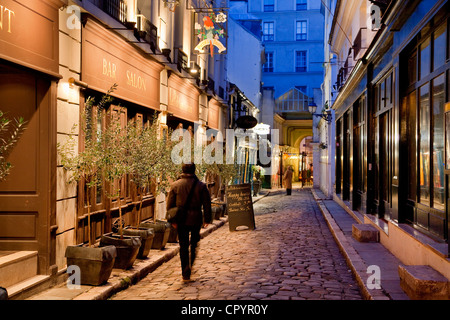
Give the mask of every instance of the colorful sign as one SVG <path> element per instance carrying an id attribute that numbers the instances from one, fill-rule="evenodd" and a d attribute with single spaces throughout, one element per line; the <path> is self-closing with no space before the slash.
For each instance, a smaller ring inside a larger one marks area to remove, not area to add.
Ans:
<path id="1" fill-rule="evenodd" d="M 216 15 L 213 13 L 203 18 L 203 28 L 200 24 L 196 23 L 195 27 L 198 36 L 201 41 L 194 49 L 201 53 L 205 53 L 205 47 L 209 46 L 209 50 L 212 57 L 214 54 L 214 47 L 218 48 L 218 52 L 221 53 L 226 50 L 225 46 L 218 40 L 224 37 L 225 33 L 223 28 L 217 26 L 218 23 L 224 23 L 227 21 L 227 17 L 224 13 L 220 13 Z"/>

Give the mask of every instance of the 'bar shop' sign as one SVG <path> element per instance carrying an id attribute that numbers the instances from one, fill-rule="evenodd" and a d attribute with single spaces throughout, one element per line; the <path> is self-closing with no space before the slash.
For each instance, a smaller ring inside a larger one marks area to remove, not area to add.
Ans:
<path id="1" fill-rule="evenodd" d="M 227 200 L 227 209 L 229 224 L 230 231 L 236 231 L 236 229 L 245 226 L 251 230 L 255 230 L 255 221 L 254 217 L 253 204 L 251 194 L 251 184 L 240 184 L 236 185 L 231 185 L 227 186 L 226 194 Z"/>

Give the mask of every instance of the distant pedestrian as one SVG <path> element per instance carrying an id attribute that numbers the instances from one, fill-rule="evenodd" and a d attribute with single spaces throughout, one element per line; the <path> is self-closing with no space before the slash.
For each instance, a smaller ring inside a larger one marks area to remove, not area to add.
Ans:
<path id="1" fill-rule="evenodd" d="M 310 167 L 308 171 L 307 172 L 307 177 L 308 185 L 312 185 L 312 182 L 311 184 L 313 177 L 313 165 L 314 164 L 310 163 Z"/>
<path id="2" fill-rule="evenodd" d="M 200 181 L 195 174 L 195 164 L 189 163 L 182 166 L 182 173 L 179 180 L 175 181 L 172 185 L 167 200 L 167 210 L 176 207 L 183 207 L 189 199 L 188 198 L 191 188 L 194 187 L 191 199 L 187 207 L 185 216 L 177 217 L 176 221 L 172 223 L 173 227 L 177 229 L 180 247 L 180 256 L 183 280 L 187 281 L 190 280 L 191 271 L 196 255 L 197 245 L 200 240 L 200 230 L 202 226 L 205 227 L 212 221 L 211 206 L 211 197 L 206 184 Z M 189 243 L 190 245 L 190 258 L 189 255 Z"/>
<path id="3" fill-rule="evenodd" d="M 283 178 L 285 183 L 285 187 L 286 189 L 287 195 L 291 195 L 292 185 L 293 171 L 291 167 L 292 166 L 289 166 L 286 171 Z"/>

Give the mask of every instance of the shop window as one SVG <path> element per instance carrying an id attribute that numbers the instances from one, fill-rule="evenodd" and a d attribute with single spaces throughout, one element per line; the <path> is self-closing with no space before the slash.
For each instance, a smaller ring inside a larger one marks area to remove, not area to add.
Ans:
<path id="1" fill-rule="evenodd" d="M 444 186 L 444 116 L 445 94 L 445 75 L 443 74 L 432 80 L 432 92 L 433 116 L 434 120 L 433 125 L 433 171 L 433 177 L 432 181 L 433 185 L 433 191 L 434 207 L 443 210 L 445 205 Z"/>
<path id="2" fill-rule="evenodd" d="M 414 51 L 414 54 L 411 55 L 408 60 L 408 66 L 407 70 L 408 74 L 408 86 L 414 84 L 417 80 L 417 55 Z"/>
<path id="3" fill-rule="evenodd" d="M 441 26 L 434 32 L 433 37 L 433 47 L 434 52 L 433 57 L 433 70 L 435 70 L 445 64 L 446 60 L 446 54 L 442 54 L 446 52 L 447 30 L 447 24 L 445 23 Z"/>
<path id="4" fill-rule="evenodd" d="M 428 37 L 425 41 L 420 44 L 420 49 L 419 47 L 420 55 L 420 79 L 424 79 L 430 72 L 431 58 L 431 53 L 430 38 Z"/>
<path id="5" fill-rule="evenodd" d="M 382 111 L 386 108 L 387 110 L 393 106 L 393 97 L 394 89 L 393 74 L 391 71 L 383 80 L 376 84 L 374 88 L 374 97 L 375 113 Z"/>
<path id="6" fill-rule="evenodd" d="M 429 190 L 430 186 L 430 120 L 429 89 L 429 85 L 425 83 L 419 90 L 419 147 L 420 157 L 419 162 L 420 174 L 419 178 L 420 192 L 420 202 L 429 206 L 430 194 Z"/>
<path id="7" fill-rule="evenodd" d="M 408 117 L 410 159 L 411 163 L 410 168 L 409 194 L 410 199 L 440 210 L 445 209 L 444 184 L 444 107 L 446 99 L 446 72 L 442 73 L 442 67 L 445 66 L 448 49 L 447 38 L 447 21 L 433 28 L 428 26 L 420 32 L 420 37 L 416 49 L 413 49 L 408 59 L 408 80 L 410 93 L 408 93 L 408 105 L 410 111 Z M 414 145 L 415 141 L 412 136 L 416 123 L 418 132 L 417 149 L 418 154 L 413 157 L 415 150 Z M 416 176 L 414 172 L 414 158 L 417 158 L 419 168 Z M 413 179 L 417 179 L 419 194 L 415 195 Z M 413 109 L 417 102 L 418 118 L 414 119 Z M 416 91 L 419 99 L 415 101 Z M 415 78 L 418 70 L 419 77 Z"/>
<path id="8" fill-rule="evenodd" d="M 404 103 L 404 114 L 407 118 L 407 126 L 408 148 L 408 157 L 409 161 L 408 172 L 409 179 L 408 188 L 408 199 L 415 201 L 417 192 L 416 191 L 416 175 L 417 171 L 416 162 L 417 153 L 416 146 L 416 137 L 417 133 L 416 128 L 416 91 L 413 91 L 405 98 Z"/>

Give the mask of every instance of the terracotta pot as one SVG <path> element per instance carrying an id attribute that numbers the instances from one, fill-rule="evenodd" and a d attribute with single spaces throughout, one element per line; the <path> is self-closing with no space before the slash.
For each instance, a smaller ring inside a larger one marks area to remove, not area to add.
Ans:
<path id="1" fill-rule="evenodd" d="M 136 258 L 140 248 L 141 244 L 141 240 L 139 236 L 130 236 L 124 235 L 122 240 L 118 234 L 109 233 L 102 235 L 100 242 L 100 247 L 114 245 L 117 251 L 117 255 L 114 264 L 114 268 L 121 269 L 127 269 L 131 268 Z"/>
<path id="2" fill-rule="evenodd" d="M 106 283 L 110 276 L 114 265 L 117 254 L 116 246 L 93 247 L 73 246 L 69 246 L 66 248 L 65 257 L 66 257 L 68 266 L 74 265 L 80 267 L 80 280 L 82 285 L 92 285 L 96 286 Z"/>
<path id="3" fill-rule="evenodd" d="M 141 245 L 138 252 L 137 258 L 142 259 L 146 258 L 150 252 L 151 247 L 152 247 L 154 236 L 154 232 L 153 228 L 146 228 L 138 227 L 140 228 L 132 227 L 126 227 L 127 228 L 123 229 L 123 235 L 135 236 L 139 236 L 141 239 Z"/>

